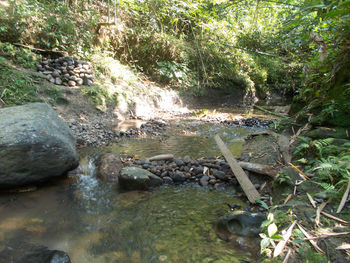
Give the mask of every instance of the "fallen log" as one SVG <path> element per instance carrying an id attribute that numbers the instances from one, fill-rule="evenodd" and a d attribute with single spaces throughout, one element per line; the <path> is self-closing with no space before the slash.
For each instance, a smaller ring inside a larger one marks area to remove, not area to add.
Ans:
<path id="1" fill-rule="evenodd" d="M 278 170 L 275 169 L 271 166 L 255 163 L 254 163 L 239 161 L 238 163 L 240 167 L 246 170 L 256 173 L 269 176 L 269 177 L 276 178 L 274 177 L 278 174 Z"/>
<path id="2" fill-rule="evenodd" d="M 172 160 L 174 159 L 174 155 L 172 154 L 160 154 L 162 155 L 157 155 L 149 158 L 148 161 L 157 161 L 168 160 Z"/>
<path id="3" fill-rule="evenodd" d="M 39 54 L 45 57 L 49 57 L 53 59 L 54 59 L 62 57 L 68 56 L 68 53 L 65 51 L 60 51 L 46 50 L 38 48 L 36 48 L 17 43 L 15 43 L 12 45 L 23 48 L 28 49 L 37 54 Z"/>
<path id="4" fill-rule="evenodd" d="M 269 114 L 274 116 L 286 119 L 289 119 L 289 117 L 285 115 L 276 113 L 274 112 L 272 112 L 256 105 L 253 106 L 254 108 Z"/>
<path id="5" fill-rule="evenodd" d="M 218 134 L 214 136 L 214 138 L 223 155 L 229 164 L 232 170 L 232 171 L 243 190 L 247 197 L 250 202 L 253 203 L 261 198 L 259 193 L 251 182 L 246 174 L 235 159 L 232 154 L 221 139 L 219 135 Z"/>

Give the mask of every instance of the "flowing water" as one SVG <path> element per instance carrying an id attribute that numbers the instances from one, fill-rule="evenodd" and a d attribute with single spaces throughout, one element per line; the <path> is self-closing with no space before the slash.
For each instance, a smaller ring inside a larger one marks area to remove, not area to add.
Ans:
<path id="1" fill-rule="evenodd" d="M 31 192 L 24 193 L 0 194 L 0 252 L 8 242 L 27 242 L 43 245 L 53 249 L 63 250 L 69 254 L 73 263 L 148 262 L 256 262 L 258 246 L 248 240 L 237 239 L 236 242 L 227 242 L 218 238 L 215 229 L 216 220 L 228 211 L 227 203 L 236 203 L 246 207 L 246 202 L 235 197 L 235 188 L 227 188 L 219 191 L 192 185 L 174 186 L 165 186 L 149 191 L 121 192 L 115 184 L 101 182 L 96 178 L 94 161 L 97 155 L 103 152 L 117 152 L 123 155 L 135 155 L 143 158 L 162 153 L 172 153 L 179 157 L 190 156 L 194 158 L 220 155 L 213 139 L 214 134 L 219 133 L 234 155 L 240 156 L 243 141 L 242 137 L 257 130 L 249 128 L 226 127 L 216 124 L 204 124 L 197 121 L 173 122 L 163 139 L 155 138 L 130 139 L 105 147 L 84 149 L 81 153 L 80 171 L 78 175 L 62 179 Z"/>

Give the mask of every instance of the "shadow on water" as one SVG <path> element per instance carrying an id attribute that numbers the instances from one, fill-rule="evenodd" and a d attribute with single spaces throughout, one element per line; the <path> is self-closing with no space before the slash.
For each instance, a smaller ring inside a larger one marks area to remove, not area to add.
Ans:
<path id="1" fill-rule="evenodd" d="M 176 186 L 164 186 L 149 192 L 136 191 L 121 192 L 115 184 L 100 182 L 95 175 L 94 157 L 97 153 L 114 151 L 123 154 L 131 154 L 143 157 L 170 152 L 178 156 L 188 155 L 195 158 L 199 157 L 220 155 L 211 136 L 218 132 L 236 156 L 240 155 L 242 137 L 257 130 L 193 123 L 186 123 L 188 134 L 184 134 L 181 124 L 172 124 L 165 143 L 153 138 L 144 139 L 130 139 L 104 148 L 85 150 L 82 154 L 78 175 L 48 186 L 41 188 L 34 192 L 0 195 L 0 251 L 9 241 L 34 243 L 65 251 L 69 254 L 73 263 L 150 262 L 244 262 L 256 262 L 258 248 L 255 246 L 235 246 L 218 238 L 215 228 L 215 221 L 228 211 L 226 204 L 234 202 L 246 207 L 245 202 L 235 197 L 235 189 L 229 188 L 217 191 L 192 185 Z"/>

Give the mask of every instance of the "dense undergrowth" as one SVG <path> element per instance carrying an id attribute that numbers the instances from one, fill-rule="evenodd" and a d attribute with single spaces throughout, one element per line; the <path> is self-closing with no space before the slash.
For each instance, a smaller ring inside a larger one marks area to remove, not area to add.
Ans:
<path id="1" fill-rule="evenodd" d="M 26 103 L 43 101 L 44 100 L 50 103 L 55 103 L 62 99 L 62 92 L 58 87 L 47 82 L 46 79 L 39 75 L 33 73 L 32 69 L 34 69 L 40 56 L 37 55 L 25 49 L 15 47 L 9 44 L 0 43 L 0 106 L 6 106 L 21 105 Z"/>
<path id="2" fill-rule="evenodd" d="M 43 87 L 15 68 L 7 59 L 24 67 L 33 68 L 40 57 L 25 49 L 17 48 L 8 43 L 19 43 L 49 50 L 64 50 L 70 54 L 93 62 L 98 80 L 97 86 L 81 88 L 82 93 L 87 94 L 98 107 L 105 107 L 107 103 L 127 104 L 136 85 L 142 94 L 156 92 L 156 88 L 142 84 L 140 75 L 162 84 L 198 95 L 217 90 L 235 92 L 237 88 L 263 99 L 276 93 L 287 97 L 294 96 L 290 113 L 298 124 L 310 123 L 314 126 L 328 126 L 335 129 L 340 126 L 345 134 L 342 139 L 301 137 L 297 145 L 293 162 L 303 167 L 306 174 L 313 175 L 312 180 L 328 195 L 338 202 L 342 196 L 350 179 L 350 154 L 349 150 L 350 106 L 350 0 L 308 0 L 260 1 L 198 0 L 194 1 L 154 0 L 147 1 L 131 0 L 117 0 L 116 24 L 100 24 L 108 21 L 108 2 L 76 1 L 77 5 L 72 2 L 41 0 L 24 0 L 19 3 L 10 0 L 0 7 L 0 96 L 8 105 L 21 104 L 38 100 L 38 93 L 45 93 L 55 101 L 60 92 L 52 86 Z M 278 230 L 293 219 L 281 216 L 281 220 L 276 216 L 266 227 L 279 220 Z M 309 248 L 304 250 L 303 258 L 318 263 L 319 257 L 309 253 Z M 274 234 L 265 233 L 266 244 Z M 112 72 L 113 64 L 117 70 Z"/>
<path id="3" fill-rule="evenodd" d="M 140 2 L 135 0 L 119 1 L 117 9 L 118 15 L 115 25 L 100 25 L 99 22 L 106 22 L 108 9 L 105 2 L 78 2 L 77 7 L 60 1 L 27 0 L 18 5 L 10 1 L 8 7 L 0 9 L 1 41 L 5 42 L 26 44 L 45 49 L 62 50 L 81 57 L 88 58 L 95 52 L 110 53 L 115 58 L 134 67 L 156 81 L 186 90 L 198 95 L 204 94 L 211 89 L 221 89 L 229 91 L 237 87 L 264 98 L 268 92 L 292 93 L 300 85 L 302 64 L 285 56 L 274 39 L 276 34 L 289 13 L 294 13 L 293 8 L 287 9 L 282 5 L 266 4 L 261 12 L 253 1 L 233 4 L 228 1 L 172 1 L 160 0 Z"/>

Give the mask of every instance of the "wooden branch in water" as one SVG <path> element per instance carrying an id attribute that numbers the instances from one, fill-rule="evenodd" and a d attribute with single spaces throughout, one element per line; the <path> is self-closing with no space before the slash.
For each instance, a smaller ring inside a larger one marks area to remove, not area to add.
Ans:
<path id="1" fill-rule="evenodd" d="M 221 139 L 219 135 L 215 135 L 214 138 L 223 155 L 229 164 L 232 170 L 232 171 L 237 179 L 248 199 L 251 203 L 255 203 L 255 201 L 260 199 L 261 198 L 259 192 L 257 191 L 252 183 L 246 174 L 235 159 L 232 154 Z"/>
<path id="2" fill-rule="evenodd" d="M 274 112 L 272 112 L 261 107 L 256 105 L 253 106 L 254 108 L 269 114 L 275 116 L 286 119 L 290 118 L 289 117 L 285 115 L 276 113 Z"/>

